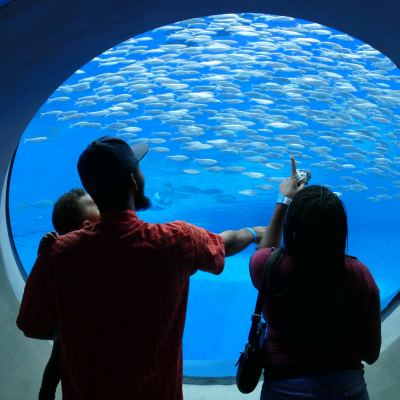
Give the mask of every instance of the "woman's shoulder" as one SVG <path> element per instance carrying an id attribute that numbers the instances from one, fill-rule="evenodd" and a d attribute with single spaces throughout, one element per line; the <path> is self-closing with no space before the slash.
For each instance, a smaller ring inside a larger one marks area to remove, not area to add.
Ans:
<path id="1" fill-rule="evenodd" d="M 372 274 L 368 267 L 363 263 L 353 256 L 346 255 L 346 260 L 345 264 L 347 273 L 351 276 L 353 284 L 357 285 L 361 285 L 367 283 L 370 295 L 380 296 L 380 291 Z"/>
<path id="2" fill-rule="evenodd" d="M 254 286 L 259 289 L 261 282 L 262 276 L 264 269 L 266 263 L 271 254 L 275 249 L 274 247 L 270 248 L 264 248 L 259 250 L 254 253 L 250 259 L 249 266 L 249 270 L 251 279 Z"/>
<path id="3" fill-rule="evenodd" d="M 357 259 L 357 257 L 349 255 L 345 255 L 345 264 L 346 268 L 349 272 L 360 271 L 360 273 L 366 271 L 370 272 L 366 265 Z"/>
<path id="4" fill-rule="evenodd" d="M 269 257 L 275 249 L 275 247 L 271 247 L 273 248 L 264 248 L 256 251 L 252 256 L 250 260 L 250 263 L 257 263 L 261 261 L 267 262 L 265 261 L 267 261 Z"/>
<path id="5" fill-rule="evenodd" d="M 250 260 L 249 266 L 251 279 L 254 285 L 258 290 L 261 281 L 265 266 L 269 258 L 275 249 L 274 247 L 270 248 L 266 248 L 258 250 L 257 252 L 253 254 Z M 286 254 L 283 259 L 279 269 L 281 274 L 283 278 L 287 278 L 290 274 L 293 268 L 293 264 L 292 259 L 290 255 Z"/>

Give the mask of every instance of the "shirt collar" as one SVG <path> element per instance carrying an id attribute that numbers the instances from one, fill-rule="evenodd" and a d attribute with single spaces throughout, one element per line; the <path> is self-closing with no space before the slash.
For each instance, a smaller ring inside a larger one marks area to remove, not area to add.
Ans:
<path id="1" fill-rule="evenodd" d="M 129 209 L 125 209 L 125 210 L 112 211 L 103 213 L 100 214 L 99 221 L 97 221 L 101 223 L 108 222 L 112 222 L 125 221 L 134 219 L 138 219 L 137 215 L 135 211 Z"/>

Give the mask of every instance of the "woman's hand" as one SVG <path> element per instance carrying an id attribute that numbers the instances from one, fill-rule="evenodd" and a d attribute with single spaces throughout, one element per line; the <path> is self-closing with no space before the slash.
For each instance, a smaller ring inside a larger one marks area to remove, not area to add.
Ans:
<path id="1" fill-rule="evenodd" d="M 288 178 L 280 184 L 279 189 L 279 193 L 291 199 L 295 196 L 295 194 L 304 188 L 306 184 L 304 183 L 299 186 L 297 186 L 297 181 L 298 179 L 296 171 L 296 163 L 294 157 L 291 156 L 292 168 L 292 172 L 291 177 Z"/>

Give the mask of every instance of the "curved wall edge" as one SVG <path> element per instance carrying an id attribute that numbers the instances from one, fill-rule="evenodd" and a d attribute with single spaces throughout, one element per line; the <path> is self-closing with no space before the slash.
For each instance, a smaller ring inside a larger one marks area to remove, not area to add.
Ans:
<path id="1" fill-rule="evenodd" d="M 19 260 L 16 260 L 13 249 L 10 235 L 7 212 L 7 198 L 10 169 L 11 163 L 6 172 L 1 192 L 0 209 L 0 255 L 3 259 L 7 275 L 15 295 L 20 303 L 21 303 L 25 285 L 25 280 L 18 265 Z"/>

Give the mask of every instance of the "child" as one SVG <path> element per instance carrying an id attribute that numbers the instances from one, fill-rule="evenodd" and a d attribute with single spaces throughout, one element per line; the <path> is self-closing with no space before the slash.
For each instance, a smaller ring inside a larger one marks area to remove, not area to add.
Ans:
<path id="1" fill-rule="evenodd" d="M 68 193 L 63 194 L 57 201 L 54 206 L 52 217 L 53 226 L 57 232 L 50 232 L 43 237 L 39 245 L 38 254 L 46 247 L 53 244 L 57 240 L 58 234 L 63 235 L 75 230 L 78 230 L 97 222 L 100 214 L 98 209 L 92 198 L 82 189 L 71 189 Z M 39 400 L 55 400 L 56 389 L 60 381 L 60 351 L 61 347 L 57 329 L 56 328 L 52 353 L 44 371 L 41 388 L 39 395 Z"/>

